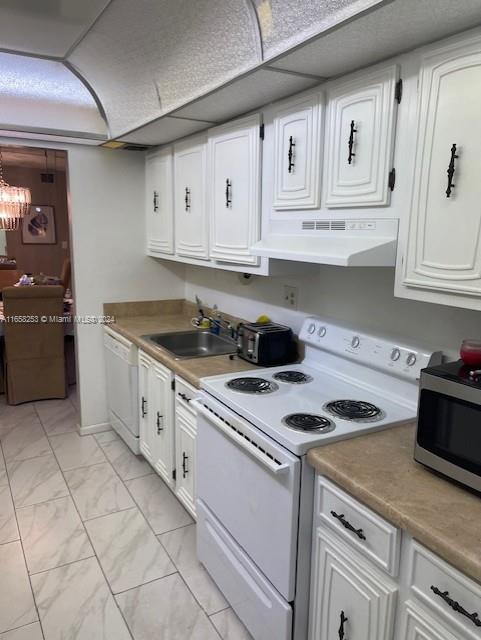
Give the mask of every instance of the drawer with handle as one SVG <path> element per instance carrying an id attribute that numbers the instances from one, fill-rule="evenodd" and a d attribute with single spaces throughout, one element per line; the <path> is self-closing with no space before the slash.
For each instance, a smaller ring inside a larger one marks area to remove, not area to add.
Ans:
<path id="1" fill-rule="evenodd" d="M 323 476 L 317 476 L 315 518 L 337 532 L 339 536 L 359 552 L 393 577 L 398 574 L 401 536 L 400 530 L 354 499 Z"/>
<path id="2" fill-rule="evenodd" d="M 421 602 L 430 608 L 462 633 L 464 638 L 481 639 L 481 585 L 468 578 L 464 575 L 415 541 L 412 542 L 410 553 L 410 573 L 409 578 L 411 591 Z"/>
<path id="3" fill-rule="evenodd" d="M 175 384 L 175 396 L 176 406 L 181 406 L 189 413 L 194 417 L 196 416 L 196 412 L 192 404 L 192 400 L 198 395 L 198 390 L 181 378 L 176 375 Z"/>

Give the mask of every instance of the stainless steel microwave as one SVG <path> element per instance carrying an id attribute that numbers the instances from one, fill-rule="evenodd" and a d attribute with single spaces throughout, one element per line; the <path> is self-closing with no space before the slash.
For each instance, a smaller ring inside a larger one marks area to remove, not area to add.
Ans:
<path id="1" fill-rule="evenodd" d="M 421 373 L 418 420 L 415 449 L 415 460 L 430 468 L 471 488 L 481 492 L 481 371 L 465 366 L 462 361 L 458 361 L 424 369 Z"/>

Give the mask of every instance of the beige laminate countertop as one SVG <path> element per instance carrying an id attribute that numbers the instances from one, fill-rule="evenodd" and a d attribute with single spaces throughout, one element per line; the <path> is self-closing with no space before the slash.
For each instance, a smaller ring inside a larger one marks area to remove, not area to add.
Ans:
<path id="1" fill-rule="evenodd" d="M 195 315 L 194 310 L 182 301 L 164 301 L 157 303 L 158 309 L 146 307 L 147 303 L 142 307 L 136 306 L 141 315 L 121 315 L 129 313 L 129 308 L 123 308 L 133 303 L 104 305 L 105 314 L 116 316 L 116 321 L 108 327 L 130 340 L 145 352 L 180 376 L 195 387 L 199 388 L 201 377 L 252 370 L 255 366 L 237 357 L 231 360 L 228 355 L 214 356 L 178 360 L 166 350 L 156 346 L 140 337 L 147 334 L 189 330 L 193 328 L 191 324 L 191 318 Z M 143 308 L 147 313 L 142 313 Z"/>
<path id="2" fill-rule="evenodd" d="M 330 478 L 349 493 L 392 523 L 405 530 L 420 542 L 464 573 L 481 582 L 481 498 L 431 472 L 413 460 L 415 423 L 311 449 L 308 453 L 308 462 L 320 473 Z"/>

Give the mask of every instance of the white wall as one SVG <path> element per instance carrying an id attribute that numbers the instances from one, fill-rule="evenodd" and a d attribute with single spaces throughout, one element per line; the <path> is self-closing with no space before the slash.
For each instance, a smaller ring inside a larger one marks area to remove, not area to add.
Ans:
<path id="1" fill-rule="evenodd" d="M 69 150 L 68 161 L 71 205 L 74 278 L 75 294 L 78 315 L 102 314 L 102 303 L 135 300 L 146 300 L 183 297 L 184 287 L 183 281 L 184 269 L 182 265 L 166 262 L 160 263 L 145 256 L 144 175 L 143 154 L 125 151 L 116 152 L 92 147 L 72 146 Z M 101 327 L 79 325 L 77 332 L 82 427 L 107 422 L 107 411 Z"/>
<path id="2" fill-rule="evenodd" d="M 145 256 L 143 155 L 137 152 L 115 151 L 93 147 L 20 139 L 0 138 L 0 144 L 18 144 L 24 146 L 48 147 L 67 150 L 68 156 L 74 292 L 77 315 L 101 315 L 103 302 L 173 298 L 184 297 L 184 267 L 173 263 L 160 263 Z M 101 326 L 77 325 L 78 368 L 81 405 L 81 424 L 85 427 L 107 422 L 107 410 Z"/>
<path id="3" fill-rule="evenodd" d="M 355 327 L 360 331 L 364 330 L 397 337 L 402 340 L 441 349 L 451 358 L 456 358 L 461 340 L 466 337 L 481 337 L 481 314 L 477 312 L 395 298 L 393 294 L 394 280 L 394 268 L 350 268 L 323 266 L 318 269 L 313 267 L 305 277 L 256 277 L 250 284 L 244 285 L 238 275 L 223 271 L 215 271 L 199 267 L 188 267 L 186 273 L 186 298 L 194 300 L 196 293 L 206 305 L 211 306 L 216 303 L 221 310 L 251 320 L 266 312 L 272 320 L 286 323 L 298 331 L 305 316 L 309 314 L 329 317 L 341 323 Z M 299 287 L 298 312 L 293 312 L 283 307 L 284 283 Z"/>

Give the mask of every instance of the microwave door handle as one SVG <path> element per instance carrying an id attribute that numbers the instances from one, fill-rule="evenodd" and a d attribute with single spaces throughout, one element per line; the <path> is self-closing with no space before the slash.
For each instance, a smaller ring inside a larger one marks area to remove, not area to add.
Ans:
<path id="1" fill-rule="evenodd" d="M 208 421 L 231 440 L 240 448 L 246 451 L 272 473 L 276 475 L 284 473 L 288 471 L 290 466 L 288 463 L 279 463 L 269 457 L 243 437 L 210 411 L 201 403 L 196 398 L 190 403 L 198 413 L 203 415 Z"/>

